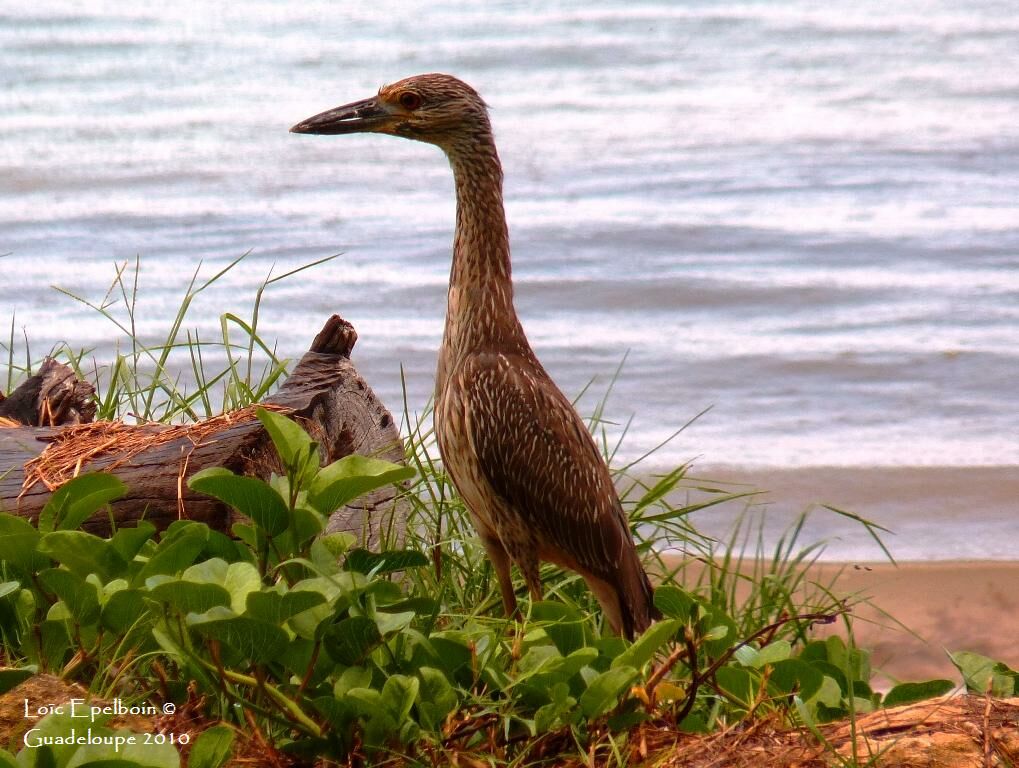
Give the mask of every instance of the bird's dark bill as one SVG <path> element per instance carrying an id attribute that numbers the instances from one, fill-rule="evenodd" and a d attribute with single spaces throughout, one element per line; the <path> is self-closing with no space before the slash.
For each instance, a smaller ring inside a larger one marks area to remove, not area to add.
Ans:
<path id="1" fill-rule="evenodd" d="M 332 135 L 371 131 L 375 130 L 391 116 L 379 103 L 377 99 L 371 98 L 334 108 L 305 119 L 290 128 L 290 132 L 306 134 L 325 134 Z"/>

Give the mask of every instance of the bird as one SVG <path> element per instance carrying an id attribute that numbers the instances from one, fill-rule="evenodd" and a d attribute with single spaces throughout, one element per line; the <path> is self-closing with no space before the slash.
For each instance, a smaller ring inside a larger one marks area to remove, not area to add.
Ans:
<path id="1" fill-rule="evenodd" d="M 505 613 L 520 618 L 511 572 L 511 562 L 520 569 L 532 600 L 542 600 L 540 562 L 547 561 L 580 574 L 599 602 L 610 628 L 630 640 L 661 616 L 653 604 L 653 592 L 607 466 L 583 420 L 540 363 L 525 334 L 514 305 L 509 236 L 503 201 L 503 173 L 486 104 L 475 89 L 452 75 L 433 73 L 410 77 L 382 87 L 376 95 L 321 112 L 292 126 L 292 133 L 334 135 L 374 132 L 433 144 L 445 152 L 453 172 L 456 197 L 456 219 L 444 331 L 437 362 L 433 415 L 434 430 L 444 468 L 465 505 L 496 573 Z"/>

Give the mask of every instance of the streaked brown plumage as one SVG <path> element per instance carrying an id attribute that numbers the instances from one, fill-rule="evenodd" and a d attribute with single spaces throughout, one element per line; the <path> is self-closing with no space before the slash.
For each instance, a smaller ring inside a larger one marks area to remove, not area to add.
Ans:
<path id="1" fill-rule="evenodd" d="M 502 174 L 485 103 L 471 87 L 446 74 L 415 76 L 382 88 L 377 96 L 323 112 L 292 127 L 292 132 L 322 134 L 377 132 L 433 143 L 445 151 L 453 170 L 457 200 L 456 226 L 445 329 L 438 360 L 434 421 L 439 447 L 447 471 L 466 505 L 496 570 L 506 612 L 516 614 L 516 601 L 510 575 L 511 560 L 521 569 L 533 598 L 540 599 L 539 561 L 546 560 L 581 573 L 594 593 L 614 630 L 628 637 L 645 629 L 657 615 L 652 602 L 652 589 L 639 558 L 607 468 L 582 420 L 539 363 L 527 340 L 513 306 L 509 241 L 502 199 Z"/>

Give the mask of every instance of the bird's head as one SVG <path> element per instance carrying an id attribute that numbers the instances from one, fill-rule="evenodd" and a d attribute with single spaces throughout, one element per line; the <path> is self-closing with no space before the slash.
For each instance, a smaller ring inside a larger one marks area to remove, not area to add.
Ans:
<path id="1" fill-rule="evenodd" d="M 340 134 L 371 132 L 399 136 L 435 144 L 449 152 L 457 143 L 480 132 L 489 133 L 491 129 L 485 103 L 473 88 L 456 78 L 443 74 L 425 74 L 411 77 L 381 88 L 376 96 L 334 108 L 305 119 L 291 128 L 291 132 L 307 134 Z"/>

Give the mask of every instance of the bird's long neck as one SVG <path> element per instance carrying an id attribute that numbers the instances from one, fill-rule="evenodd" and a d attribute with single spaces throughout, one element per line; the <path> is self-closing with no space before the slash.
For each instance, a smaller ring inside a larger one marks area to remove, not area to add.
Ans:
<path id="1" fill-rule="evenodd" d="M 470 143 L 448 152 L 456 186 L 457 212 L 444 341 L 443 346 L 459 354 L 485 348 L 496 351 L 522 351 L 529 348 L 514 309 L 509 240 L 502 195 L 502 169 L 491 134 L 487 131 L 471 137 Z"/>

